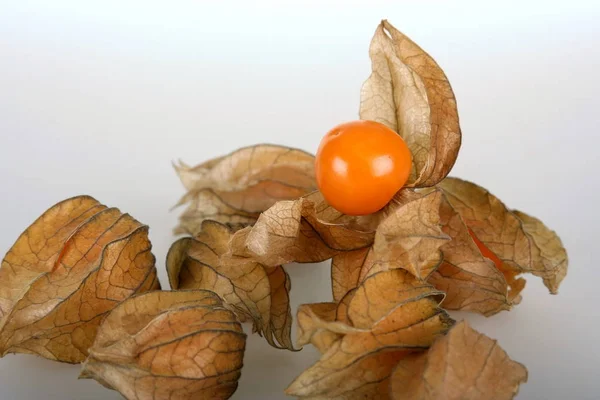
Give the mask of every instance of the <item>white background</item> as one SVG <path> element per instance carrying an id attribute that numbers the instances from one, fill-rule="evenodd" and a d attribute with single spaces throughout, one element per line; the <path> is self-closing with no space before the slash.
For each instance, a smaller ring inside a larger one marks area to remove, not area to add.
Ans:
<path id="1" fill-rule="evenodd" d="M 496 338 L 512 357 L 528 366 L 530 379 L 521 389 L 519 399 L 596 399 L 600 390 L 598 345 L 600 268 L 591 255 L 598 250 L 600 189 L 599 130 L 600 5 L 573 1 L 488 5 L 482 3 L 305 1 L 301 2 L 128 2 L 24 1 L 0 2 L 0 251 L 6 252 L 23 229 L 48 207 L 66 197 L 86 193 L 128 212 L 149 225 L 162 284 L 167 285 L 163 262 L 179 211 L 168 211 L 184 192 L 170 164 L 180 158 L 192 164 L 255 142 L 274 142 L 314 151 L 322 135 L 336 123 L 357 118 L 360 85 L 369 74 L 368 44 L 379 20 L 385 17 L 432 54 L 448 74 L 458 100 L 464 143 L 453 174 L 482 184 L 510 205 L 539 217 L 560 234 L 570 256 L 570 271 L 557 297 L 549 295 L 539 279 L 530 276 L 522 305 L 489 319 L 468 315 L 475 327 Z M 12 355 L 0 360 L 0 399 L 119 399 L 119 395 L 92 381 L 77 381 L 78 367 L 51 362 L 31 356 Z M 271 349 L 260 337 L 250 337 L 243 374 L 235 399 L 281 399 L 284 387 L 303 369 L 316 360 L 316 352 L 310 347 L 297 354 Z M 328 269 L 325 265 L 293 265 L 287 268 L 293 279 L 292 304 L 330 300 Z"/>

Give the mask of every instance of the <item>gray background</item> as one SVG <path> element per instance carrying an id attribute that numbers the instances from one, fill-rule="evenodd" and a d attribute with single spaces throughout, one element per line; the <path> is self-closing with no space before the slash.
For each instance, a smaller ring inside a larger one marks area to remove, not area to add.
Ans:
<path id="1" fill-rule="evenodd" d="M 434 56 L 448 75 L 457 95 L 464 143 L 453 174 L 482 184 L 511 206 L 534 214 L 559 232 L 569 252 L 571 268 L 558 296 L 549 295 L 539 279 L 530 276 L 521 306 L 490 319 L 468 315 L 475 327 L 496 338 L 512 357 L 528 366 L 530 381 L 522 387 L 519 399 L 598 398 L 598 292 L 600 273 L 591 253 L 598 250 L 599 161 L 598 157 L 600 34 L 600 5 L 575 1 L 508 3 L 496 6 L 475 3 L 306 1 L 300 2 L 152 2 L 0 1 L 0 250 L 6 252 L 21 231 L 49 206 L 66 197 L 86 193 L 128 212 L 149 225 L 163 285 L 167 285 L 163 262 L 179 212 L 167 211 L 184 192 L 169 163 L 180 158 L 192 164 L 255 142 L 274 142 L 314 151 L 322 135 L 334 124 L 357 117 L 359 87 L 369 73 L 368 45 L 379 19 L 387 18 Z M 78 367 L 51 362 L 31 356 L 17 355 L 0 359 L 0 399 L 116 399 L 120 397 L 92 381 L 77 381 Z M 303 369 L 316 360 L 316 352 L 309 347 L 297 354 L 271 349 L 261 338 L 253 336 L 249 341 L 242 380 L 235 399 L 280 399 L 284 387 Z M 328 269 L 325 265 L 292 265 L 287 268 L 293 279 L 292 304 L 330 300 Z"/>

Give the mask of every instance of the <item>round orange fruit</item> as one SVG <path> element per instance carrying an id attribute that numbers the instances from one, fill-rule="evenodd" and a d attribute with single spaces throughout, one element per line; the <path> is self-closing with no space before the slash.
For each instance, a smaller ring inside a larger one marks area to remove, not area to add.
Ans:
<path id="1" fill-rule="evenodd" d="M 315 170 L 318 187 L 328 204 L 344 214 L 353 215 L 366 215 L 377 211 L 384 207 L 405 184 L 409 177 L 412 163 L 410 150 L 403 139 L 393 130 L 378 122 L 361 120 L 344 123 L 335 127 L 324 136 L 317 152 L 315 162 Z"/>

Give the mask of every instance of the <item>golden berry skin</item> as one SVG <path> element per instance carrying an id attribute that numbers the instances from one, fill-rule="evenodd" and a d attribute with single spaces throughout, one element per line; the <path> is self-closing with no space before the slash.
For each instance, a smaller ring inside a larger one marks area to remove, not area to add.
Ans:
<path id="1" fill-rule="evenodd" d="M 333 128 L 323 137 L 315 158 L 315 170 L 318 187 L 328 204 L 346 215 L 367 215 L 382 209 L 405 184 L 409 177 L 412 163 L 411 153 L 404 140 L 393 130 L 378 122 L 360 120 L 341 124 Z"/>

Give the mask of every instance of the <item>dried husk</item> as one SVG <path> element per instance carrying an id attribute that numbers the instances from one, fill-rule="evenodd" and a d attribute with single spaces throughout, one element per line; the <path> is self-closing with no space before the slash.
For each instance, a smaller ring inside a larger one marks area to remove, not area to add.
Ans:
<path id="1" fill-rule="evenodd" d="M 249 258 L 237 257 L 228 253 L 234 231 L 226 225 L 213 221 L 203 221 L 201 232 L 194 238 L 182 238 L 173 244 L 167 256 L 167 270 L 172 289 L 203 289 L 212 291 L 219 295 L 232 310 L 236 312 L 241 321 L 250 319 L 254 325 L 254 330 L 264 335 L 266 339 L 272 346 L 294 349 L 290 338 L 291 320 L 291 312 L 289 304 L 289 291 L 291 287 L 289 277 L 281 266 L 267 267 Z"/>
<path id="2" fill-rule="evenodd" d="M 420 282 L 405 270 L 396 269 L 379 272 L 369 277 L 339 305 L 332 303 L 305 305 L 300 308 L 298 318 L 300 343 L 313 342 L 323 354 L 320 360 L 301 374 L 286 390 L 287 394 L 301 398 L 364 399 L 387 398 L 386 391 L 381 389 L 387 387 L 391 372 L 400 359 L 411 353 L 425 350 L 451 327 L 453 322 L 438 305 L 442 295 L 431 286 Z"/>
<path id="3" fill-rule="evenodd" d="M 375 233 L 375 238 L 372 246 L 335 254 L 332 261 L 332 290 L 335 301 L 339 301 L 346 293 L 354 288 L 369 275 L 381 271 L 399 268 L 406 270 L 419 279 L 426 280 L 447 294 L 443 304 L 446 309 L 476 312 L 488 316 L 510 308 L 520 302 L 525 280 L 516 276 L 525 271 L 533 272 L 533 268 L 514 269 L 509 265 L 497 265 L 482 252 L 471 232 L 469 224 L 454 206 L 455 201 L 442 183 L 439 188 L 423 190 L 412 194 L 401 203 L 388 206 Z M 545 227 L 540 229 L 537 241 L 532 239 L 532 245 L 539 243 L 548 243 L 544 249 L 536 250 L 532 254 L 556 255 L 555 260 L 545 260 L 543 265 L 559 265 L 555 270 L 559 275 L 564 273 L 562 266 L 566 267 L 566 256 L 558 238 Z M 538 222 L 523 214 L 513 212 L 514 216 L 530 222 L 530 231 L 535 232 L 536 227 L 544 227 Z M 494 236 L 493 241 L 498 243 L 499 239 Z M 456 178 L 447 178 L 450 182 Z"/>
<path id="4" fill-rule="evenodd" d="M 452 240 L 442 246 L 443 260 L 439 267 L 428 279 L 435 287 L 446 292 L 446 297 L 443 304 L 445 309 L 468 311 L 480 313 L 488 316 L 504 310 L 508 310 L 520 301 L 519 291 L 523 288 L 517 286 L 509 287 L 508 283 L 503 274 L 492 261 L 483 255 L 470 234 L 468 229 L 459 213 L 455 210 L 444 195 L 440 207 L 440 214 L 442 225 L 442 229 Z"/>
<path id="5" fill-rule="evenodd" d="M 482 399 L 499 400 L 511 400 L 517 394 L 520 384 L 527 382 L 527 370 L 523 365 L 510 359 L 506 353 L 495 341 L 471 328 L 466 321 L 461 321 L 450 330 L 447 335 L 438 339 L 427 352 L 406 357 L 400 360 L 391 377 L 391 398 L 395 400 L 432 400 L 436 399 L 457 400 L 478 400 Z"/>
<path id="6" fill-rule="evenodd" d="M 411 151 L 413 164 L 407 186 L 420 187 L 433 186 L 447 176 L 457 157 L 461 142 L 461 134 L 455 97 L 447 77 L 435 61 L 423 50 L 406 36 L 394 28 L 391 24 L 384 20 L 378 27 L 370 45 L 369 53 L 372 63 L 372 74 L 363 85 L 361 92 L 360 119 L 372 120 L 385 124 L 402 136 Z"/>
<path id="7" fill-rule="evenodd" d="M 339 253 L 367 247 L 372 243 L 375 234 L 369 227 L 371 218 L 357 218 L 345 216 L 330 208 L 319 193 L 315 192 L 296 200 L 278 202 L 262 214 L 253 226 L 236 230 L 215 221 L 204 221 L 200 232 L 194 237 L 182 238 L 173 244 L 167 257 L 167 267 L 172 289 L 206 289 L 216 292 L 238 315 L 241 320 L 250 319 L 254 325 L 254 330 L 262 334 L 272 346 L 293 349 L 293 345 L 290 336 L 292 318 L 289 303 L 290 280 L 282 265 L 293 262 L 317 262 L 326 260 Z"/>
<path id="8" fill-rule="evenodd" d="M 360 281 L 360 276 L 363 269 L 373 265 L 372 256 L 372 247 L 368 247 L 352 251 L 340 253 L 334 256 L 331 262 L 331 276 L 333 300 L 338 303 L 346 294 L 357 286 Z"/>
<path id="9" fill-rule="evenodd" d="M 159 289 L 155 266 L 155 259 L 151 252 L 151 244 L 148 238 L 148 227 L 115 208 L 108 208 L 89 196 L 79 196 L 60 202 L 48 210 L 25 230 L 5 256 L 0 269 L 0 351 L 2 355 L 9 353 L 31 353 L 53 360 L 74 363 L 83 362 L 101 321 L 117 304 L 135 293 Z"/>
<path id="10" fill-rule="evenodd" d="M 539 220 L 521 212 L 508 209 L 499 199 L 480 186 L 457 178 L 446 178 L 439 186 L 449 203 L 460 216 L 474 236 L 494 254 L 502 263 L 498 266 L 517 295 L 524 286 L 524 280 L 514 278 L 521 273 L 530 273 L 542 278 L 545 285 L 552 294 L 556 294 L 560 284 L 566 275 L 568 266 L 568 257 L 559 237 Z"/>
<path id="11" fill-rule="evenodd" d="M 217 295 L 209 291 L 196 290 L 192 291 L 155 291 L 130 298 L 115 308 L 102 323 L 81 374 L 81 378 L 94 378 L 105 386 L 119 391 L 126 399 L 187 400 L 202 398 L 219 400 L 229 398 L 236 390 L 242 367 L 246 337 L 234 313 L 225 308 Z"/>
<path id="12" fill-rule="evenodd" d="M 339 301 L 348 292 L 369 276 L 378 272 L 394 269 L 404 269 L 420 280 L 426 280 L 440 264 L 442 257 L 441 249 L 451 238 L 442 231 L 439 210 L 443 197 L 440 191 L 434 191 L 429 193 L 416 195 L 412 194 L 401 202 L 387 208 L 381 218 L 381 222 L 376 230 L 372 246 L 338 254 L 333 257 L 332 264 L 332 289 L 335 301 Z"/>
<path id="13" fill-rule="evenodd" d="M 275 266 L 294 262 L 307 263 L 324 261 L 341 252 L 349 251 L 367 247 L 372 244 L 374 237 L 374 232 L 370 227 L 370 220 L 350 217 L 340 214 L 329 207 L 318 191 L 294 201 L 281 201 L 261 214 L 255 225 L 236 232 L 232 240 L 231 253 L 238 256 L 249 257 L 267 266 Z"/>
<path id="14" fill-rule="evenodd" d="M 297 312 L 298 330 L 297 341 L 299 346 L 303 346 L 309 343 L 316 347 L 321 353 L 325 353 L 331 346 L 335 342 L 344 334 L 354 332 L 367 332 L 356 328 L 349 325 L 342 317 L 337 314 L 339 305 L 336 303 L 313 303 L 300 305 Z"/>
<path id="15" fill-rule="evenodd" d="M 442 257 L 439 248 L 451 239 L 441 230 L 440 217 L 438 211 L 442 197 L 441 193 L 435 191 L 421 197 L 414 199 L 399 207 L 383 220 L 377 228 L 373 251 L 375 262 L 380 264 L 387 263 L 393 263 L 406 270 L 420 280 L 425 280 L 438 266 Z M 376 264 L 371 269 L 361 272 L 361 278 L 380 270 Z"/>
<path id="16" fill-rule="evenodd" d="M 316 189 L 314 174 L 314 156 L 301 150 L 276 145 L 262 144 L 239 149 L 227 155 L 210 160 L 192 168 L 181 162 L 174 166 L 187 192 L 177 205 L 189 204 L 180 218 L 180 225 L 175 229 L 175 233 L 187 233 L 193 235 L 198 233 L 204 220 L 214 220 L 225 224 L 246 225 L 252 224 L 262 212 L 281 200 L 295 199 Z"/>

